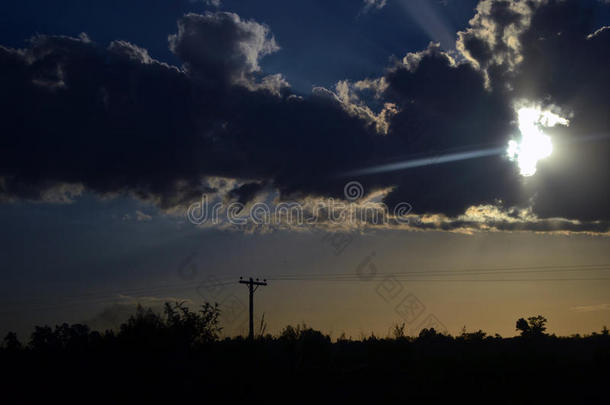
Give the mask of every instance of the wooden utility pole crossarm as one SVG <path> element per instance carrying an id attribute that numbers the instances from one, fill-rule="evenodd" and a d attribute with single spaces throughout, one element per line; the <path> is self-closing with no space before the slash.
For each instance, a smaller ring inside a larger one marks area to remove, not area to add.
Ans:
<path id="1" fill-rule="evenodd" d="M 254 334 L 253 311 L 253 297 L 254 293 L 259 286 L 267 286 L 266 280 L 259 281 L 258 277 L 255 281 L 253 278 L 249 278 L 249 280 L 243 280 L 243 277 L 240 277 L 239 283 L 248 285 L 249 291 L 249 339 L 252 340 L 254 339 Z"/>

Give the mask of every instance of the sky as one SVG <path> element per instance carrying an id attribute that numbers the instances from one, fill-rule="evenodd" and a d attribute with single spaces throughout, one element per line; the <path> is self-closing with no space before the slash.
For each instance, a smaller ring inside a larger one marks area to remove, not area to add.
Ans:
<path id="1" fill-rule="evenodd" d="M 267 278 L 268 285 L 257 289 L 255 301 L 256 322 L 274 334 L 287 324 L 307 323 L 334 336 L 386 336 L 394 325 L 405 323 L 407 334 L 431 327 L 457 335 L 464 327 L 512 337 L 517 318 L 543 314 L 549 319 L 549 331 L 562 335 L 597 332 L 610 323 L 610 118 L 610 75 L 610 3 L 598 0 L 468 1 L 449 0 L 247 1 L 216 0 L 46 1 L 26 0 L 0 3 L 0 303 L 0 334 L 15 330 L 25 338 L 35 325 L 86 322 L 98 329 L 116 328 L 140 303 L 158 309 L 164 301 L 219 302 L 226 336 L 247 332 L 247 292 L 238 277 Z"/>

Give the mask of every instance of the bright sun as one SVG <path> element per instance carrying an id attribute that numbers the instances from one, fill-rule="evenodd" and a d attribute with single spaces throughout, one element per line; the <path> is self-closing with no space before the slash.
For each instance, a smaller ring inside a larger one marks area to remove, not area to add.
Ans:
<path id="1" fill-rule="evenodd" d="M 508 156 L 512 161 L 516 161 L 519 167 L 521 176 L 531 176 L 535 174 L 537 169 L 537 162 L 542 159 L 549 157 L 552 153 L 553 147 L 550 137 L 543 132 L 542 127 L 552 127 L 558 124 L 564 125 L 568 125 L 569 121 L 549 111 L 543 111 L 538 107 L 520 107 L 517 111 L 519 129 L 522 137 L 518 140 L 510 140 L 506 151 Z"/>

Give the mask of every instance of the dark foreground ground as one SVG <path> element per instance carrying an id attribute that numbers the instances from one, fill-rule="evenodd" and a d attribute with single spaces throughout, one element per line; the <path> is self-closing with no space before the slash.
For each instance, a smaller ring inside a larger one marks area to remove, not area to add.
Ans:
<path id="1" fill-rule="evenodd" d="M 40 398 L 54 402 L 142 402 L 147 401 L 175 403 L 193 400 L 201 403 L 255 399 L 280 401 L 284 403 L 321 401 L 343 403 L 356 400 L 377 403 L 403 402 L 490 403 L 610 403 L 610 337 L 606 332 L 585 337 L 560 338 L 539 333 L 513 338 L 487 337 L 480 332 L 451 337 L 426 329 L 416 338 L 398 336 L 386 339 L 370 338 L 362 341 L 342 340 L 334 342 L 320 332 L 306 328 L 286 328 L 281 335 L 261 337 L 252 342 L 240 338 L 219 340 L 212 329 L 192 328 L 178 318 L 172 323 L 133 318 L 120 332 L 99 334 L 81 325 L 37 328 L 27 347 L 7 338 L 0 353 L 1 383 L 3 403 L 28 403 Z"/>

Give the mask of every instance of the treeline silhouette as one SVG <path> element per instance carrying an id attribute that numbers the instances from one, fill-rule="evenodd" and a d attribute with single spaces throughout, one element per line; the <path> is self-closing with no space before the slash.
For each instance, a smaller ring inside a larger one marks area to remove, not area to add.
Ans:
<path id="1" fill-rule="evenodd" d="M 585 336 L 558 337 L 546 334 L 546 318 L 540 315 L 518 320 L 515 325 L 521 336 L 510 338 L 488 336 L 484 331 L 467 332 L 465 328 L 457 337 L 440 333 L 432 329 L 423 329 L 417 337 L 406 336 L 404 324 L 395 326 L 391 337 L 380 338 L 373 335 L 357 340 L 342 336 L 334 341 L 326 334 L 303 325 L 285 327 L 279 335 L 261 334 L 252 341 L 239 337 L 221 339 L 220 312 L 218 305 L 206 303 L 194 312 L 182 303 L 166 303 L 162 314 L 140 307 L 117 331 L 97 332 L 82 324 L 36 327 L 27 344 L 19 342 L 16 333 L 9 333 L 4 339 L 0 352 L 3 392 L 16 395 L 20 404 L 42 395 L 47 398 L 82 399 L 138 400 L 171 401 L 194 398 L 204 402 L 214 400 L 231 401 L 246 398 L 329 401 L 366 400 L 380 402 L 413 400 L 419 402 L 451 401 L 455 402 L 518 403 L 561 402 L 584 403 L 609 403 L 608 384 L 610 373 L 610 337 L 605 326 L 601 332 Z"/>

